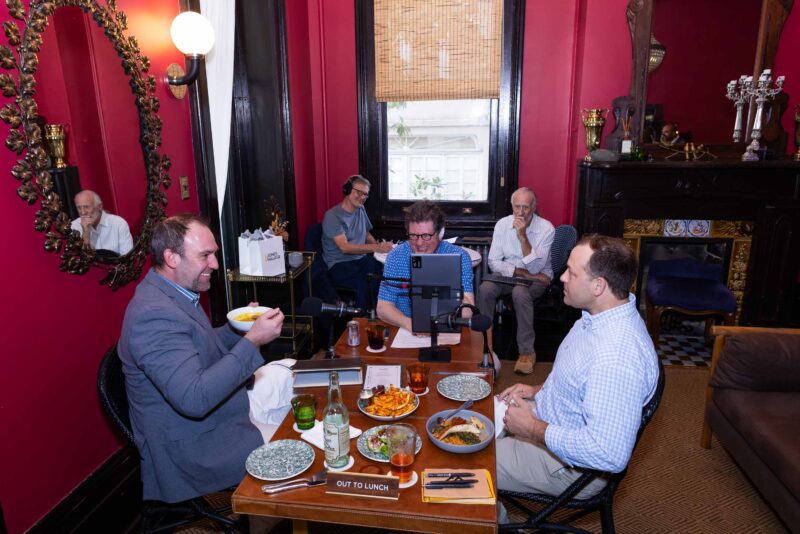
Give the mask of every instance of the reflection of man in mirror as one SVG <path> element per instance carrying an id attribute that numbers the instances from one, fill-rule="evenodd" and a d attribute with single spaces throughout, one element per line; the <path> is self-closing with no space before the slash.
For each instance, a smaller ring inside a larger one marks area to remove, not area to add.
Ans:
<path id="1" fill-rule="evenodd" d="M 677 124 L 673 123 L 666 123 L 662 128 L 661 132 L 660 141 L 662 144 L 669 145 L 677 145 L 685 143 L 685 140 L 681 137 L 677 127 Z"/>
<path id="2" fill-rule="evenodd" d="M 94 192 L 90 190 L 82 190 L 74 198 L 76 208 L 80 216 L 71 222 L 71 229 L 76 231 L 82 236 L 84 244 L 95 250 L 108 250 L 120 255 L 126 255 L 133 247 L 133 241 L 127 222 L 121 217 L 104 211 L 101 198 Z"/>

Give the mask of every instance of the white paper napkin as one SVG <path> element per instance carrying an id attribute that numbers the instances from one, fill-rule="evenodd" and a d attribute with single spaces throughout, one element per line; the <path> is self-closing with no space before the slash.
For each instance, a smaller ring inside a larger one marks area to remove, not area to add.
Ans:
<path id="1" fill-rule="evenodd" d="M 250 402 L 250 412 L 253 419 L 260 423 L 266 424 L 279 425 L 290 409 L 290 404 L 293 393 L 293 376 L 291 368 L 295 363 L 294 359 L 287 358 L 282 360 L 270 363 L 261 367 L 255 371 L 255 383 L 253 389 L 247 392 Z"/>
<path id="2" fill-rule="evenodd" d="M 494 399 L 495 434 L 495 438 L 499 438 L 501 434 L 505 428 L 504 418 L 508 407 L 506 403 L 500 400 L 496 394 L 493 399 Z"/>
<path id="3" fill-rule="evenodd" d="M 305 440 L 320 449 L 324 450 L 324 434 L 322 421 L 317 420 L 314 427 L 302 433 L 301 434 L 301 438 Z M 350 425 L 350 439 L 353 439 L 359 436 L 363 432 L 360 430 Z"/>

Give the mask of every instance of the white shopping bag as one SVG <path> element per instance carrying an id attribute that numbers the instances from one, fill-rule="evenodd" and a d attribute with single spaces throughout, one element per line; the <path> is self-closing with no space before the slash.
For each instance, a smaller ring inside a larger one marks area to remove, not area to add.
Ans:
<path id="1" fill-rule="evenodd" d="M 286 271 L 282 238 L 274 236 L 269 232 L 264 233 L 260 228 L 251 233 L 247 231 L 238 238 L 239 252 L 239 268 L 240 274 L 259 276 L 277 276 L 284 275 Z"/>

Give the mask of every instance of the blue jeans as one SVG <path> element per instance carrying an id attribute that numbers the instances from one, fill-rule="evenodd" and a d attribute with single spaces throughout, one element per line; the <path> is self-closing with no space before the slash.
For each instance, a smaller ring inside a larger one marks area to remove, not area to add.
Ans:
<path id="1" fill-rule="evenodd" d="M 348 288 L 356 291 L 356 306 L 360 308 L 371 309 L 375 307 L 380 282 L 379 278 L 372 279 L 368 278 L 368 274 L 381 274 L 382 267 L 370 253 L 357 260 L 342 262 L 338 263 L 329 269 L 329 274 L 335 286 Z"/>

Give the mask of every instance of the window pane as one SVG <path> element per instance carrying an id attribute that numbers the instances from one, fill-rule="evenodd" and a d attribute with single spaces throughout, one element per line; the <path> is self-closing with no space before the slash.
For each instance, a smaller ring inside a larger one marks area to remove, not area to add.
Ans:
<path id="1" fill-rule="evenodd" d="M 393 102 L 387 103 L 389 182 L 389 200 L 406 200 L 425 199 L 456 201 L 486 201 L 488 197 L 488 176 L 491 100 L 460 100 Z"/>

